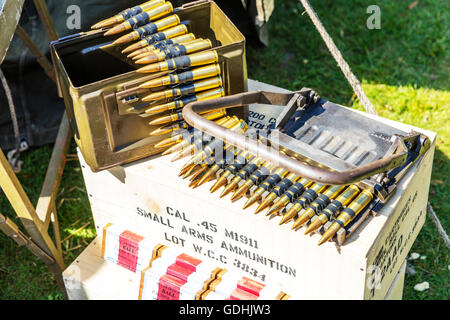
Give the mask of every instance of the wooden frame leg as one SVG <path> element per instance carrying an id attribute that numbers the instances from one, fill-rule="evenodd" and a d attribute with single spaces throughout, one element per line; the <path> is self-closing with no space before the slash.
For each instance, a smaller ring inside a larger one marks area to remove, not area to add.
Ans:
<path id="1" fill-rule="evenodd" d="M 71 132 L 69 122 L 66 113 L 64 113 L 55 144 L 41 191 L 36 210 L 33 207 L 23 188 L 9 164 L 2 150 L 0 148 L 0 185 L 11 204 L 18 217 L 21 221 L 30 237 L 25 236 L 13 222 L 9 220 L 0 214 L 0 230 L 12 238 L 20 245 L 25 245 L 46 264 L 54 275 L 59 287 L 66 297 L 66 291 L 62 277 L 62 273 L 64 266 L 58 220 L 55 203 L 57 192 L 65 165 L 67 153 L 70 145 L 71 137 Z M 48 228 L 51 220 L 52 221 L 55 241 L 52 240 L 48 233 Z"/>

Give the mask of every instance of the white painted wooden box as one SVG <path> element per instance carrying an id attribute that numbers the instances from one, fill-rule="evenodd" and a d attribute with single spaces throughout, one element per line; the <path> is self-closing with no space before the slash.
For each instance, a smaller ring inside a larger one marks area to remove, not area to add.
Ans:
<path id="1" fill-rule="evenodd" d="M 427 135 L 432 143 L 430 150 L 408 172 L 399 183 L 396 193 L 375 217 L 370 216 L 345 243 L 339 253 L 332 241 L 317 247 L 319 235 L 305 236 L 302 231 L 293 231 L 290 224 L 279 226 L 280 216 L 270 220 L 263 214 L 254 215 L 252 207 L 243 211 L 244 198 L 232 204 L 229 197 L 219 198 L 218 191 L 212 195 L 209 191 L 212 181 L 196 189 L 187 188 L 189 182 L 178 177 L 179 170 L 185 161 L 170 162 L 171 157 L 153 157 L 98 173 L 92 173 L 79 152 L 80 160 L 98 235 L 106 223 L 122 224 L 131 230 L 146 236 L 158 238 L 162 244 L 183 246 L 185 253 L 200 254 L 227 265 L 234 266 L 267 283 L 280 286 L 281 290 L 290 293 L 299 299 L 382 299 L 386 297 L 412 245 L 425 221 L 429 187 L 436 137 L 435 133 L 384 119 L 387 123 L 406 131 L 413 129 Z M 264 89 L 266 85 L 249 81 L 249 90 Z M 264 116 L 266 122 L 277 114 Z M 380 118 L 360 112 L 365 116 L 376 119 Z M 264 113 L 263 109 L 254 110 L 250 110 L 255 112 Z M 272 86 L 267 90 L 275 90 Z M 270 112 L 275 113 L 275 107 Z"/>

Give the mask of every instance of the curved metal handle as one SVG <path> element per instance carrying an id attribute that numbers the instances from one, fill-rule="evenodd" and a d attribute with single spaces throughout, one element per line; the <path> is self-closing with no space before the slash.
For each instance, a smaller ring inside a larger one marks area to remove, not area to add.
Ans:
<path id="1" fill-rule="evenodd" d="M 183 108 L 183 116 L 185 121 L 195 128 L 224 141 L 225 142 L 243 150 L 247 150 L 265 160 L 276 164 L 302 177 L 316 182 L 335 185 L 348 184 L 360 181 L 378 173 L 384 172 L 401 165 L 405 163 L 407 156 L 407 152 L 405 151 L 389 156 L 367 164 L 363 166 L 340 172 L 330 170 L 301 162 L 293 159 L 283 154 L 272 148 L 247 137 L 232 131 L 202 117 L 198 113 L 223 108 L 228 108 L 246 105 L 254 103 L 284 105 L 293 98 L 296 93 L 285 94 L 260 91 L 254 91 L 208 100 L 194 102 L 189 104 Z"/>

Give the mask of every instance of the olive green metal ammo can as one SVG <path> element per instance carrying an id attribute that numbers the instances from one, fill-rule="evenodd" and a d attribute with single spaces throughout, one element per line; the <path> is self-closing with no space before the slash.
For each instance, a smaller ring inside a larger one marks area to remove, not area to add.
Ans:
<path id="1" fill-rule="evenodd" d="M 87 163 L 94 172 L 109 168 L 160 153 L 162 149 L 154 148 L 154 144 L 171 135 L 149 136 L 150 132 L 158 127 L 148 125 L 152 117 L 144 118 L 126 111 L 133 107 L 138 108 L 142 102 L 139 98 L 150 93 L 148 89 L 139 89 L 138 85 L 146 81 L 165 75 L 168 71 L 149 74 L 142 74 L 135 71 L 137 67 L 125 58 L 120 52 L 125 47 L 109 45 L 116 36 L 104 37 L 102 30 L 97 30 L 65 37 L 51 43 L 51 52 L 56 71 L 59 95 L 64 98 L 66 109 L 76 141 Z M 212 0 L 191 2 L 175 10 L 181 21 L 188 21 L 188 30 L 198 38 L 210 39 L 218 55 L 225 94 L 230 95 L 247 91 L 247 72 L 245 56 L 245 38 L 225 14 Z M 246 120 L 248 115 L 247 109 L 233 108 L 228 111 L 228 115 L 236 115 Z M 162 113 L 153 117 L 159 117 L 166 114 Z M 164 88 L 155 88 L 155 92 Z"/>

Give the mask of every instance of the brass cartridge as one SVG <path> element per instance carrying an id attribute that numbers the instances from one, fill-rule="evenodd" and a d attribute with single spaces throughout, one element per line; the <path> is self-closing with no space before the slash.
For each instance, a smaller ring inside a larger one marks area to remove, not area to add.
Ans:
<path id="1" fill-rule="evenodd" d="M 322 211 L 329 210 L 332 208 L 336 208 L 336 210 L 340 210 L 338 208 L 349 203 L 359 192 L 359 188 L 354 185 L 349 186 L 345 192 L 341 193 L 346 187 L 345 185 L 335 185 L 330 187 L 317 197 L 310 205 L 296 220 L 293 225 L 292 229 L 297 229 L 305 223 L 315 215 Z M 335 199 L 331 204 L 330 202 L 334 199 Z"/>
<path id="2" fill-rule="evenodd" d="M 373 193 L 367 190 L 363 190 L 359 195 L 348 207 L 344 209 L 332 224 L 329 229 L 325 232 L 320 240 L 319 239 L 318 246 L 329 240 L 342 228 L 344 227 L 351 221 L 372 201 L 373 197 Z"/>
<path id="3" fill-rule="evenodd" d="M 203 65 L 210 64 L 214 63 L 218 61 L 218 55 L 216 50 L 208 50 L 188 55 L 182 56 L 171 59 L 165 61 L 152 64 L 146 66 L 136 70 L 139 73 L 150 73 L 162 71 L 173 70 L 188 67 L 198 66 Z"/>
<path id="4" fill-rule="evenodd" d="M 265 191 L 270 191 L 274 188 L 276 184 L 282 180 L 284 176 L 288 173 L 287 169 L 283 168 L 277 168 L 274 172 L 263 181 L 244 205 L 243 209 L 247 208 L 260 199 Z"/>
<path id="5" fill-rule="evenodd" d="M 157 19 L 162 17 L 172 12 L 174 8 L 170 2 L 165 2 L 159 5 L 152 8 L 147 11 L 142 12 L 128 19 L 122 23 L 116 26 L 105 32 L 105 36 L 114 35 L 132 29 L 137 28 Z"/>
<path id="6" fill-rule="evenodd" d="M 153 93 L 142 98 L 142 101 L 148 102 L 149 101 L 155 101 L 177 97 L 182 96 L 186 96 L 195 93 L 215 88 L 222 86 L 222 78 L 220 75 L 211 78 L 200 80 L 195 82 L 177 87 L 171 89 Z"/>
<path id="7" fill-rule="evenodd" d="M 313 182 L 303 178 L 302 179 L 294 184 L 286 190 L 286 191 L 280 198 L 269 210 L 266 215 L 274 215 L 277 213 L 291 202 L 293 202 L 298 196 L 304 192 L 305 188 L 306 188 L 310 187 L 313 183 Z"/>
<path id="8" fill-rule="evenodd" d="M 313 201 L 317 197 L 319 193 L 325 190 L 328 186 L 324 184 L 319 183 L 315 183 L 309 188 L 305 191 L 302 194 L 299 198 L 289 210 L 283 217 L 279 223 L 280 225 L 288 222 L 295 217 L 296 214 L 302 209 L 303 209 Z"/>
<path id="9" fill-rule="evenodd" d="M 179 24 L 179 20 L 177 16 L 173 15 L 161 20 L 160 27 L 155 23 L 148 25 L 142 27 L 134 31 L 119 38 L 113 42 L 113 45 L 124 44 L 135 40 L 144 38 L 149 45 L 163 40 L 172 38 L 177 36 L 186 34 L 188 31 L 186 25 L 183 23 Z M 123 53 L 127 53 L 131 51 L 131 46 L 130 46 L 123 50 Z M 153 30 L 160 31 L 156 33 L 149 33 Z"/>
<path id="10" fill-rule="evenodd" d="M 256 214 L 260 212 L 272 204 L 274 200 L 278 197 L 283 195 L 285 191 L 297 181 L 300 177 L 297 175 L 293 173 L 289 173 L 286 177 L 276 184 L 276 185 L 273 189 L 265 198 L 257 208 L 255 211 L 255 215 Z"/>
<path id="11" fill-rule="evenodd" d="M 112 26 L 116 24 L 124 22 L 124 21 L 145 11 L 149 11 L 151 9 L 164 3 L 165 3 L 165 0 L 151 0 L 153 1 L 148 1 L 140 5 L 130 8 L 126 9 L 122 11 L 118 14 L 114 16 L 107 19 L 101 21 L 93 25 L 90 29 L 98 29 Z"/>
<path id="12" fill-rule="evenodd" d="M 159 52 L 155 52 L 135 61 L 136 64 L 148 64 L 158 62 L 172 58 L 212 48 L 212 42 L 208 39 L 204 39 L 202 40 L 194 41 L 183 44 L 179 44 L 175 45 L 165 48 Z"/>
<path id="13" fill-rule="evenodd" d="M 336 217 L 342 209 L 345 206 L 353 200 L 358 194 L 361 190 L 355 185 L 350 185 L 345 191 L 323 209 L 320 213 L 315 221 L 309 225 L 305 232 L 305 235 L 314 231 L 322 225 Z M 309 217 L 312 218 L 312 216 Z"/>
<path id="14" fill-rule="evenodd" d="M 147 41 L 147 37 L 129 46 L 122 51 L 122 53 L 127 53 L 132 52 L 126 57 L 135 59 L 136 56 L 143 54 L 147 54 L 151 53 L 156 50 L 175 44 L 179 43 L 183 43 L 191 41 L 196 40 L 195 35 L 192 33 L 182 34 L 182 35 L 167 39 L 159 41 L 149 45 Z"/>
<path id="15" fill-rule="evenodd" d="M 197 94 L 181 98 L 181 99 L 177 100 L 167 103 L 155 106 L 146 110 L 142 116 L 144 117 L 160 113 L 166 111 L 182 108 L 189 103 L 199 101 L 215 98 L 219 98 L 224 96 L 224 90 L 222 86 L 217 88 L 197 93 Z"/>
<path id="16" fill-rule="evenodd" d="M 264 159 L 257 157 L 256 157 L 251 160 L 249 164 L 245 165 L 242 169 L 238 171 L 236 175 L 231 181 L 225 188 L 221 194 L 220 196 L 221 198 L 225 196 L 236 189 L 241 181 L 246 179 L 264 163 Z"/>

